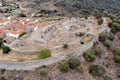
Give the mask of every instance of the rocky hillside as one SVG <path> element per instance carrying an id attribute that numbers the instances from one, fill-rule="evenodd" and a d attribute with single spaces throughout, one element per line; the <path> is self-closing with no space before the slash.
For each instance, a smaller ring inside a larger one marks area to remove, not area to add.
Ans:
<path id="1" fill-rule="evenodd" d="M 97 14 L 101 14 L 107 16 L 108 14 L 112 14 L 113 16 L 113 14 L 120 18 L 120 0 L 8 0 L 9 1 L 15 1 L 22 4 L 22 7 L 27 8 L 29 8 L 38 12 L 46 14 L 49 13 L 47 14 L 62 15 L 70 15 L 68 14 L 76 15 L 85 14 L 83 15 L 88 15 L 93 14 L 91 15 Z M 4 0 L 6 1 L 8 1 L 6 0 Z"/>

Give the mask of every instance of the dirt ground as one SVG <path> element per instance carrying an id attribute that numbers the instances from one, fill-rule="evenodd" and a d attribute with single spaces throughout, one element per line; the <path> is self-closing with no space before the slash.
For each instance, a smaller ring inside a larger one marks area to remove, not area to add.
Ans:
<path id="1" fill-rule="evenodd" d="M 103 50 L 103 54 L 100 56 L 98 56 L 94 62 L 88 62 L 84 60 L 83 55 L 79 56 L 78 58 L 79 58 L 81 62 L 81 66 L 83 67 L 83 73 L 80 73 L 75 70 L 70 70 L 70 71 L 66 73 L 62 73 L 59 69 L 59 67 L 62 62 L 61 63 L 53 64 L 49 66 L 43 66 L 34 70 L 28 71 L 15 71 L 17 70 L 10 71 L 8 70 L 1 74 L 1 77 L 2 75 L 5 79 L 6 80 L 103 80 L 103 78 L 101 77 L 94 77 L 91 75 L 89 73 L 88 69 L 91 64 L 97 64 L 105 66 L 106 71 L 105 75 L 109 75 L 113 77 L 113 80 L 120 80 L 120 77 L 118 76 L 116 75 L 118 75 L 117 72 L 120 68 L 119 65 L 114 63 L 113 58 L 113 52 L 112 54 L 111 50 L 108 49 L 100 42 L 99 41 L 97 46 L 95 47 L 100 48 Z M 47 75 L 45 76 L 41 76 L 39 72 L 40 72 L 41 69 L 47 69 L 48 71 Z M 118 35 L 119 33 L 114 36 L 116 37 L 115 40 L 111 43 L 115 43 L 117 41 L 119 44 L 120 40 L 118 37 Z M 115 44 L 111 46 L 119 46 L 120 48 L 120 45 L 116 44 L 118 45 Z"/>
<path id="2" fill-rule="evenodd" d="M 0 61 L 6 61 L 19 62 L 29 62 L 29 61 L 37 59 L 37 54 L 29 54 L 31 55 L 27 54 L 18 54 L 11 52 L 8 54 L 3 54 L 3 52 L 1 48 L 0 51 Z"/>

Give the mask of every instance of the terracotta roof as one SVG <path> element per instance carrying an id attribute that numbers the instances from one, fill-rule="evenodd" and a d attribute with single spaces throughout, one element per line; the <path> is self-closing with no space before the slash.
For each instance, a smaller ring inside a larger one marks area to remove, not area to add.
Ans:
<path id="1" fill-rule="evenodd" d="M 23 24 L 20 22 L 16 22 L 12 24 L 8 27 L 13 28 L 24 29 L 30 25 L 26 24 Z"/>
<path id="2" fill-rule="evenodd" d="M 0 38 L 4 38 L 6 33 L 5 32 L 4 30 L 0 29 Z"/>
<path id="3" fill-rule="evenodd" d="M 42 21 L 39 25 L 41 26 L 39 27 L 43 27 L 46 26 L 49 22 L 50 21 L 45 21 L 43 23 Z"/>
<path id="4" fill-rule="evenodd" d="M 16 31 L 8 30 L 7 29 L 7 33 L 10 33 L 16 35 L 16 34 L 20 34 L 24 31 L 20 30 Z"/>

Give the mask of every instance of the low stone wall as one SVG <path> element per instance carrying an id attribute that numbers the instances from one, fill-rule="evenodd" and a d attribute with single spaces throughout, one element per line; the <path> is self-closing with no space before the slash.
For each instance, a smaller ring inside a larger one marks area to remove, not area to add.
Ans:
<path id="1" fill-rule="evenodd" d="M 44 65 L 50 65 L 51 64 L 60 62 L 64 60 L 69 59 L 69 58 L 75 56 L 73 57 L 81 55 L 82 53 L 93 46 L 94 42 L 95 42 L 97 41 L 97 37 L 94 37 L 92 41 L 91 41 L 85 45 L 80 49 L 68 55 L 64 54 L 59 55 L 51 57 L 46 59 L 37 60 L 30 62 L 26 62 L 28 63 L 24 62 L 23 63 L 17 62 L 18 63 L 10 62 L 0 62 L 0 69 L 15 70 L 31 70 Z M 20 52 L 25 53 L 29 51 L 23 51 L 23 52 L 18 50 L 14 50 L 15 52 L 19 52 L 22 53 Z M 28 53 L 32 52 L 30 53 L 34 52 L 34 53 L 37 51 L 31 51 Z"/>

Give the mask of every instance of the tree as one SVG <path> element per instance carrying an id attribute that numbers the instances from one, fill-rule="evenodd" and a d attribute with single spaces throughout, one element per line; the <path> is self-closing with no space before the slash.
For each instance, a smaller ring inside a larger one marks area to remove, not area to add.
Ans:
<path id="1" fill-rule="evenodd" d="M 88 51 L 83 54 L 83 55 L 86 61 L 92 62 L 95 61 L 96 57 L 94 51 Z"/>
<path id="2" fill-rule="evenodd" d="M 105 74 L 106 71 L 104 67 L 100 65 L 94 65 L 94 64 L 90 66 L 89 69 L 89 73 L 96 77 L 97 75 L 99 77 Z"/>
<path id="3" fill-rule="evenodd" d="M 81 37 L 85 35 L 85 33 L 81 32 L 77 33 L 76 32 L 76 36 L 80 36 Z"/>
<path id="4" fill-rule="evenodd" d="M 51 57 L 51 51 L 48 49 L 44 49 L 38 52 L 38 58 L 40 59 L 44 59 L 50 57 Z"/>
<path id="5" fill-rule="evenodd" d="M 47 69 L 41 69 L 40 71 L 40 75 L 43 76 L 45 76 L 47 73 Z"/>
<path id="6" fill-rule="evenodd" d="M 71 69 L 75 69 L 76 67 L 80 65 L 80 60 L 77 58 L 71 58 L 69 61 L 69 65 Z"/>
<path id="7" fill-rule="evenodd" d="M 102 18 L 102 15 L 101 14 L 97 14 L 95 15 L 96 19 L 98 19 Z"/>
<path id="8" fill-rule="evenodd" d="M 84 72 L 83 71 L 83 67 L 79 66 L 77 66 L 76 70 L 80 73 Z"/>
<path id="9" fill-rule="evenodd" d="M 63 48 L 67 49 L 68 48 L 68 44 L 63 44 Z"/>
<path id="10" fill-rule="evenodd" d="M 11 50 L 8 46 L 3 46 L 3 53 L 9 53 Z"/>
<path id="11" fill-rule="evenodd" d="M 63 72 L 68 72 L 69 70 L 69 64 L 67 62 L 60 65 L 60 70 Z"/>
<path id="12" fill-rule="evenodd" d="M 1 38 L 0 40 L 0 48 L 1 48 L 3 44 L 3 40 Z"/>
<path id="13" fill-rule="evenodd" d="M 108 47 L 109 49 L 111 45 L 110 41 L 106 40 L 104 43 L 104 46 Z"/>
<path id="14" fill-rule="evenodd" d="M 95 55 L 101 55 L 103 51 L 101 51 L 103 50 L 99 48 L 95 48 L 94 51 L 95 51 Z"/>
<path id="15" fill-rule="evenodd" d="M 118 55 L 117 54 L 114 58 L 115 63 L 119 63 L 120 65 L 120 56 Z"/>
<path id="16" fill-rule="evenodd" d="M 104 21 L 101 17 L 100 19 L 97 20 L 99 21 L 97 21 L 99 25 L 103 24 L 103 20 Z"/>
<path id="17" fill-rule="evenodd" d="M 112 34 L 109 35 L 109 40 L 112 41 L 114 40 L 114 35 Z"/>
<path id="18" fill-rule="evenodd" d="M 22 32 L 19 37 L 21 37 L 29 33 L 25 32 Z"/>
<path id="19" fill-rule="evenodd" d="M 104 42 L 106 39 L 106 34 L 105 33 L 101 33 L 99 36 L 99 41 L 100 41 Z"/>
<path id="20" fill-rule="evenodd" d="M 120 47 L 114 47 L 112 50 L 115 56 L 116 55 L 120 55 Z"/>
<path id="21" fill-rule="evenodd" d="M 23 13 L 17 14 L 21 17 L 25 17 L 27 16 Z"/>
<path id="22" fill-rule="evenodd" d="M 105 76 L 103 80 L 112 80 L 114 79 L 110 76 Z"/>

